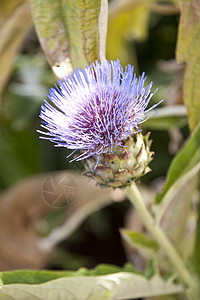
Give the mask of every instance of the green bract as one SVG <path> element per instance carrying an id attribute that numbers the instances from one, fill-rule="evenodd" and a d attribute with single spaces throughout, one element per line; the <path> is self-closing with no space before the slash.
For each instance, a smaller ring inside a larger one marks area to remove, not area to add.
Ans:
<path id="1" fill-rule="evenodd" d="M 99 184 L 108 186 L 113 187 L 120 187 L 129 185 L 134 180 L 136 180 L 147 173 L 152 170 L 147 166 L 153 158 L 154 153 L 150 151 L 151 142 L 152 142 L 149 138 L 150 133 L 147 133 L 144 137 L 141 133 L 137 133 L 131 137 L 130 136 L 124 141 L 123 146 L 117 146 L 113 149 L 113 153 L 109 153 L 101 154 L 99 160 L 97 167 L 95 168 L 96 161 L 94 156 L 86 160 L 85 167 L 86 171 L 85 174 L 91 177 L 96 180 Z"/>

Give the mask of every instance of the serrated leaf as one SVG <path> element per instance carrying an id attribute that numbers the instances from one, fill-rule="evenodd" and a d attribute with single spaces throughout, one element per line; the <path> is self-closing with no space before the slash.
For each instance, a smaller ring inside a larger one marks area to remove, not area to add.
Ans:
<path id="1" fill-rule="evenodd" d="M 87 1 L 79 0 L 74 1 L 60 0 L 53 1 L 49 0 L 31 0 L 33 16 L 36 28 L 42 47 L 51 66 L 57 77 L 63 77 L 70 73 L 75 68 L 81 67 L 84 68 L 86 64 L 89 64 L 99 58 L 99 45 L 99 40 L 101 32 L 99 34 L 99 28 L 105 35 L 105 28 L 99 25 L 100 18 L 99 16 L 104 0 L 91 0 Z M 104 26 L 106 26 L 106 21 Z"/>
<path id="2" fill-rule="evenodd" d="M 181 1 L 181 17 L 179 25 L 178 41 L 176 57 L 179 62 L 186 62 L 186 66 L 184 78 L 184 86 L 183 90 L 184 102 L 187 108 L 190 127 L 192 131 L 197 125 L 199 121 L 200 109 L 200 88 L 199 90 L 200 82 L 200 66 L 199 61 L 200 57 L 199 53 L 200 35 L 200 17 L 199 13 L 200 7 L 200 0 L 190 0 L 188 1 Z"/>
<path id="3" fill-rule="evenodd" d="M 82 276 L 78 277 L 62 278 L 43 283 L 38 285 L 14 284 L 5 285 L 0 288 L 0 295 L 1 299 L 10 300 L 10 299 L 21 300 L 26 299 L 32 300 L 34 299 L 47 300 L 71 299 L 76 300 L 96 299 L 100 300 L 111 299 L 136 299 L 141 297 L 150 296 L 172 294 L 183 292 L 183 287 L 180 285 L 174 285 L 171 280 L 166 282 L 158 275 L 156 275 L 149 280 L 141 275 L 123 272 L 102 276 L 96 276 L 86 277 Z"/>
<path id="4" fill-rule="evenodd" d="M 193 168 L 200 160 L 200 123 L 192 134 L 190 138 L 186 144 L 173 160 L 168 171 L 165 185 L 161 193 L 157 195 L 156 199 L 159 204 L 163 199 L 166 194 L 176 181 Z"/>

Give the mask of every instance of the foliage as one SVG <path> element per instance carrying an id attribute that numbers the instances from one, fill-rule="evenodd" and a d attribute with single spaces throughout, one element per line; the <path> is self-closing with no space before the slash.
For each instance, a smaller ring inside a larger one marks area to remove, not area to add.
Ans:
<path id="1" fill-rule="evenodd" d="M 200 162 L 200 154 L 199 150 L 200 146 L 200 126 L 198 126 L 193 134 L 192 134 L 190 139 L 185 146 L 177 155 L 171 164 L 170 169 L 169 167 L 168 175 L 166 180 L 166 184 L 161 195 L 156 198 L 159 203 L 167 192 L 172 186 L 180 178 L 188 172 L 197 164 Z"/>
<path id="2" fill-rule="evenodd" d="M 162 295 L 174 293 L 178 293 L 183 291 L 183 287 L 179 285 L 174 285 L 171 280 L 165 282 L 159 275 L 155 275 L 148 279 L 134 272 L 122 272 L 119 268 L 111 266 L 99 266 L 94 271 L 80 270 L 76 272 L 58 272 L 44 271 L 40 272 L 32 271 L 17 271 L 9 274 L 5 272 L 2 276 L 2 281 L 5 284 L 1 287 L 0 296 L 4 299 L 10 299 L 11 296 L 14 299 L 25 299 L 29 294 L 29 299 L 34 299 L 38 297 L 53 299 L 59 299 L 63 298 L 70 299 L 121 299 L 137 298 L 144 295 L 152 296 L 157 295 Z M 19 283 L 20 281 L 26 282 L 26 284 Z M 18 284 L 12 283 L 17 281 Z M 109 275 L 103 275 L 104 273 Z M 86 277 L 89 275 L 89 279 Z"/>
<path id="3" fill-rule="evenodd" d="M 182 1 L 181 6 L 181 18 L 180 23 L 177 50 L 177 60 L 186 63 L 186 68 L 184 76 L 184 86 L 183 90 L 184 96 L 184 102 L 187 108 L 188 112 L 188 119 L 191 130 L 193 130 L 198 125 L 199 119 L 200 108 L 199 101 L 199 78 L 200 74 L 199 57 L 199 44 L 200 40 L 199 36 L 200 28 L 200 18 L 198 12 L 200 8 L 200 2 L 195 0 L 187 2 Z"/>

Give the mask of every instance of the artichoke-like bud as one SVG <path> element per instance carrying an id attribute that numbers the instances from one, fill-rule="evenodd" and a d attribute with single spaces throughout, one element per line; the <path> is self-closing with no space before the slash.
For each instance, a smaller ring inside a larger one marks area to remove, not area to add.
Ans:
<path id="1" fill-rule="evenodd" d="M 153 158 L 154 153 L 150 151 L 151 142 L 152 142 L 149 138 L 150 133 L 147 133 L 144 137 L 141 133 L 137 133 L 136 135 L 130 136 L 123 142 L 122 146 L 118 146 L 114 147 L 112 153 L 105 153 L 100 155 L 98 164 L 95 169 L 96 161 L 95 157 L 91 157 L 87 159 L 85 163 L 86 175 L 91 177 L 96 180 L 99 184 L 117 188 L 118 187 L 126 186 L 130 184 L 134 180 L 136 180 L 147 173 L 152 170 L 147 166 Z"/>

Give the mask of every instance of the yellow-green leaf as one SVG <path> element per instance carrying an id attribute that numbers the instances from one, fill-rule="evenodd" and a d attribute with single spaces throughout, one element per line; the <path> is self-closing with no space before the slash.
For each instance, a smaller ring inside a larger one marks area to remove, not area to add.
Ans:
<path id="1" fill-rule="evenodd" d="M 98 58 L 99 52 L 99 40 L 98 23 L 98 19 L 100 11 L 101 0 L 89 0 L 85 1 L 81 0 L 69 0 L 67 1 L 62 1 L 62 7 L 64 15 L 64 19 L 67 27 L 69 37 L 71 58 L 73 66 L 76 67 L 92 62 Z"/>
<path id="2" fill-rule="evenodd" d="M 90 0 L 86 1 L 82 0 L 31 0 L 32 8 L 32 12 L 38 36 L 39 36 L 40 42 L 47 58 L 53 70 L 58 77 L 64 77 L 74 69 L 80 67 L 84 68 L 86 64 L 89 64 L 99 58 L 99 40 L 101 32 L 99 34 L 99 29 L 105 32 L 104 28 L 99 28 L 101 4 L 105 2 L 104 0 Z"/>
<path id="3" fill-rule="evenodd" d="M 142 252 L 144 251 L 149 253 L 154 254 L 157 252 L 158 252 L 159 248 L 158 244 L 151 238 L 148 236 L 140 232 L 134 232 L 129 230 L 123 229 L 120 231 L 123 238 L 123 239 L 129 243 L 129 245 L 136 249 L 140 250 Z"/>
<path id="4" fill-rule="evenodd" d="M 176 189 L 174 187 L 176 183 L 177 185 L 178 180 L 181 180 L 181 178 L 194 168 L 200 161 L 200 125 L 200 123 L 192 134 L 190 138 L 183 148 L 180 151 L 173 160 L 168 171 L 166 180 L 165 185 L 161 193 L 156 196 L 157 203 L 160 203 L 167 194 L 169 195 L 170 190 L 173 191 Z"/>
<path id="5" fill-rule="evenodd" d="M 178 62 L 186 62 L 186 66 L 184 78 L 184 86 L 183 90 L 184 102 L 186 106 L 188 112 L 189 124 L 192 131 L 197 125 L 199 121 L 200 111 L 200 54 L 199 50 L 200 40 L 200 0 L 190 0 L 188 1 L 181 1 L 181 17 L 179 27 L 177 50 L 176 54 Z"/>

